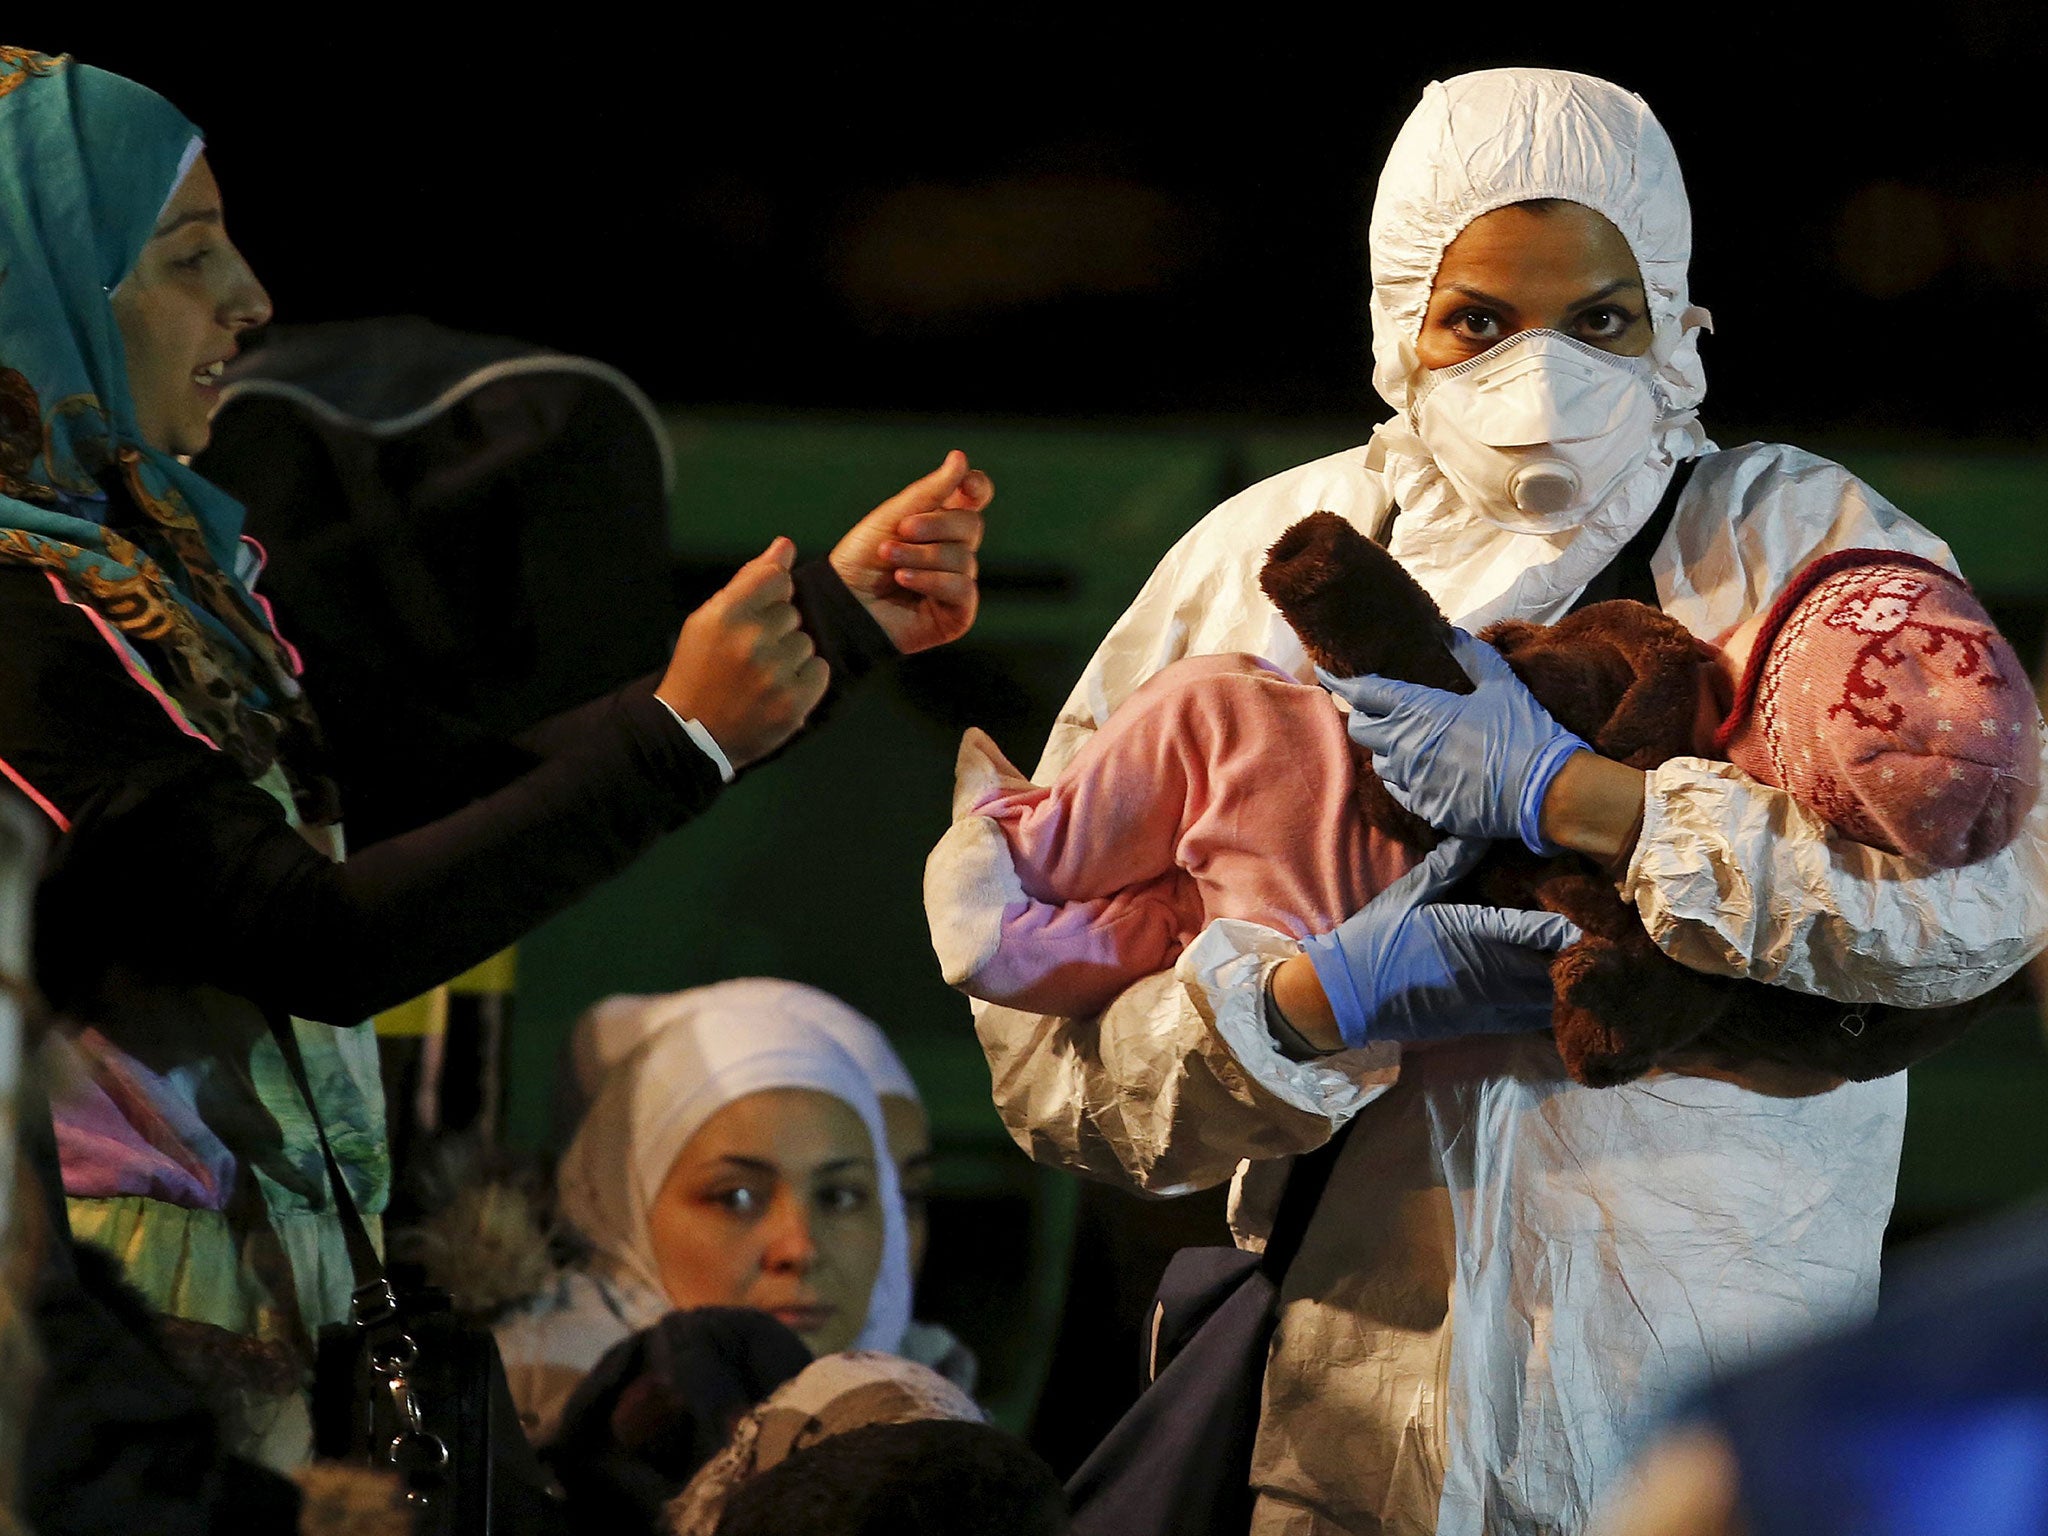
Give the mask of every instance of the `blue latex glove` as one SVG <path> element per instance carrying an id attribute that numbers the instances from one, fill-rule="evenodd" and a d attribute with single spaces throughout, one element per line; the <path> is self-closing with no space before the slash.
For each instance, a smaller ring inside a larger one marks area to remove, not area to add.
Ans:
<path id="1" fill-rule="evenodd" d="M 1559 769 L 1576 752 L 1591 750 L 1584 741 L 1556 722 L 1491 646 L 1455 628 L 1451 649 L 1477 689 L 1467 696 L 1370 675 L 1344 679 L 1317 670 L 1322 685 L 1351 705 L 1350 738 L 1373 754 L 1373 767 L 1397 802 L 1439 830 L 1460 837 L 1519 839 L 1539 855 L 1562 851 L 1542 838 L 1539 825 L 1544 798 Z"/>
<path id="2" fill-rule="evenodd" d="M 1553 989 L 1547 972 L 1551 954 L 1579 938 L 1580 930 L 1562 915 L 1474 905 L 1430 903 L 1464 876 L 1487 851 L 1484 842 L 1452 838 L 1440 843 L 1424 861 L 1328 934 L 1313 936 L 1304 944 L 1348 1048 L 1379 1041 L 1413 1041 L 1471 1034 L 1541 1030 L 1552 1023 Z"/>

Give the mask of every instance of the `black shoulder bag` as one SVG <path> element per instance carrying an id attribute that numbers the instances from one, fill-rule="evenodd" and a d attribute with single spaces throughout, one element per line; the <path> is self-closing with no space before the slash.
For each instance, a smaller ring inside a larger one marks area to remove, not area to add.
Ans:
<path id="1" fill-rule="evenodd" d="M 445 1292 L 394 1290 L 329 1143 L 291 1023 L 271 1013 L 270 1030 L 313 1119 L 355 1281 L 348 1322 L 323 1328 L 318 1338 L 312 1411 L 316 1455 L 362 1462 L 398 1476 L 414 1514 L 416 1536 L 551 1536 L 566 1529 L 564 1513 L 519 1423 L 494 1338 L 486 1327 L 457 1317 Z"/>
<path id="2" fill-rule="evenodd" d="M 1250 1475 L 1271 1340 L 1278 1320 L 1280 1288 L 1350 1133 L 1348 1122 L 1324 1146 L 1295 1160 L 1265 1250 L 1257 1255 L 1232 1247 L 1188 1248 L 1173 1255 L 1158 1287 L 1145 1346 L 1147 1387 L 1067 1483 L 1074 1536 L 1242 1536 L 1250 1525 L 1255 1497 Z"/>
<path id="3" fill-rule="evenodd" d="M 1256 1494 L 1249 1481 L 1271 1339 L 1277 1323 L 1281 1287 L 1352 1128 L 1347 1122 L 1323 1147 L 1298 1158 L 1289 1174 L 1265 1251 L 1258 1256 L 1232 1247 L 1190 1248 L 1174 1254 L 1158 1286 L 1144 1350 L 1145 1390 L 1067 1483 L 1075 1536 L 1241 1536 L 1250 1526 Z M 1680 499 L 1697 465 L 1697 459 L 1679 463 L 1654 513 L 1581 593 L 1572 608 L 1618 597 L 1658 604 L 1650 560 L 1671 526 Z M 1384 546 L 1399 511 L 1395 507 L 1374 536 Z"/>

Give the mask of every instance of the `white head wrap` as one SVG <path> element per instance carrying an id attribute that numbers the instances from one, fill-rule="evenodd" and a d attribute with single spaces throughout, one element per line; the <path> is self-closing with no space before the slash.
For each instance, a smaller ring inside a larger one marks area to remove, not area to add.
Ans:
<path id="1" fill-rule="evenodd" d="M 568 1043 L 569 1073 L 574 1094 L 570 1118 L 575 1119 L 594 1096 L 604 1075 L 648 1038 L 669 1023 L 707 1009 L 800 1020 L 815 1027 L 839 1044 L 863 1070 L 877 1095 L 922 1102 L 917 1087 L 883 1031 L 872 1020 L 831 994 L 806 984 L 773 978 L 741 978 L 668 994 L 618 994 L 596 1003 L 577 1020 Z"/>
<path id="2" fill-rule="evenodd" d="M 1706 390 L 1696 335 L 1712 318 L 1689 302 L 1690 210 L 1671 142 L 1642 99 L 1601 79 L 1562 71 L 1518 68 L 1477 72 L 1430 85 L 1397 137 L 1381 176 L 1370 223 L 1374 384 L 1400 415 L 1378 429 L 1390 490 L 1402 510 L 1392 549 L 1458 621 L 1472 627 L 1498 617 L 1552 618 L 1651 514 L 1677 462 L 1710 448 L 1695 412 Z M 1422 371 L 1415 348 L 1444 249 L 1476 218 L 1512 203 L 1551 198 L 1575 201 L 1604 215 L 1627 239 L 1644 283 L 1652 326 L 1653 387 L 1663 415 L 1644 465 L 1579 527 L 1549 536 L 1506 532 L 1465 509 L 1406 420 L 1411 388 Z"/>
<path id="3" fill-rule="evenodd" d="M 647 1327 L 671 1309 L 652 1249 L 647 1216 L 666 1177 L 691 1137 L 719 1108 L 756 1092 L 787 1088 L 812 1089 L 835 1097 L 857 1110 L 870 1137 L 884 1222 L 883 1254 L 856 1347 L 894 1352 L 909 1325 L 911 1288 L 905 1215 L 896 1170 L 887 1148 L 877 1096 L 860 1066 L 830 1036 L 806 1019 L 763 1009 L 756 999 L 735 1004 L 723 986 L 677 994 L 678 1008 L 603 1071 L 591 1107 L 561 1160 L 556 1182 L 562 1215 L 597 1251 L 600 1263 L 618 1284 L 632 1327 Z"/>

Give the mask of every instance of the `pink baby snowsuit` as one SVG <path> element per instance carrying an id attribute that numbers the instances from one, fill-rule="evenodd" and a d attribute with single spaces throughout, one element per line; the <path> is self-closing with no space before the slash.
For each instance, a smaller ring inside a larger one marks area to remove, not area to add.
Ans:
<path id="1" fill-rule="evenodd" d="M 1168 967 L 1211 918 L 1241 918 L 1302 938 L 1333 927 L 1412 866 L 1409 850 L 1366 824 L 1357 799 L 1360 756 L 1346 734 L 1344 717 L 1327 692 L 1242 653 L 1189 658 L 1162 669 L 1117 710 L 1049 789 L 1024 782 L 980 732 L 971 732 L 962 754 L 980 750 L 1005 782 L 972 807 L 1002 828 L 1023 897 L 1005 905 L 999 941 L 971 976 L 947 978 L 986 1001 L 1060 1016 L 1092 1016 L 1133 981 Z"/>

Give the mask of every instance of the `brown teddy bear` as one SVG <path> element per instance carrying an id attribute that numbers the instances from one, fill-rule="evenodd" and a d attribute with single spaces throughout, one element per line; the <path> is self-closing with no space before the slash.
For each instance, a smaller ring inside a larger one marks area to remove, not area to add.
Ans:
<path id="1" fill-rule="evenodd" d="M 1956 1038 L 1978 1009 L 1855 1008 L 1782 988 L 1690 970 L 1661 952 L 1617 891 L 1612 875 L 1577 854 L 1543 859 L 1519 845 L 1497 844 L 1456 899 L 1563 913 L 1584 933 L 1553 961 L 1555 1042 L 1572 1077 L 1592 1087 L 1624 1083 L 1657 1066 L 1755 1073 L 1787 1092 L 1815 1091 L 1838 1079 L 1864 1080 L 1893 1073 Z M 1702 670 L 1714 657 L 1677 621 L 1642 603 L 1621 600 L 1590 605 L 1549 626 L 1506 620 L 1480 632 L 1559 722 L 1607 757 L 1645 771 L 1675 756 L 1699 755 Z M 1318 511 L 1291 527 L 1272 547 L 1260 581 L 1317 664 L 1336 676 L 1372 673 L 1464 693 L 1472 687 L 1448 647 L 1449 625 L 1425 591 L 1386 553 L 1339 516 Z M 1994 822 L 1992 835 L 1975 843 L 2010 841 L 2038 786 L 2022 771 L 2014 784 L 1994 779 L 1992 810 L 1972 802 L 1973 825 Z M 1358 795 L 1364 816 L 1421 855 L 1437 838 L 1373 780 Z M 2037 755 L 2030 737 L 2006 750 L 2006 760 L 2031 766 Z M 1982 668 L 2002 687 L 2017 670 L 2016 660 Z M 1985 652 L 1996 635 L 1986 621 L 1973 641 Z"/>

